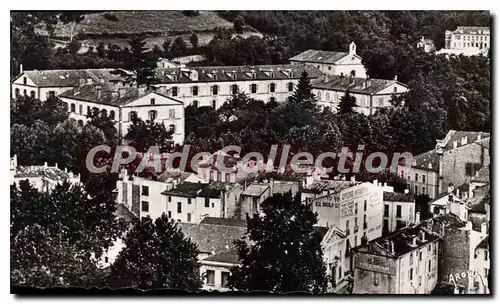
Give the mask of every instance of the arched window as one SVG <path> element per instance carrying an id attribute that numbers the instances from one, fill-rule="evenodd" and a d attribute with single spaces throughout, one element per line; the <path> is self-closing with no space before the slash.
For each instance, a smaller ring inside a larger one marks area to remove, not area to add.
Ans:
<path id="1" fill-rule="evenodd" d="M 102 116 L 107 116 L 107 111 L 108 110 L 105 109 L 101 110 L 101 113 L 104 115 Z"/>
<path id="2" fill-rule="evenodd" d="M 129 113 L 129 121 L 132 121 L 137 118 L 137 112 L 133 111 L 132 111 L 130 112 Z"/>
<path id="3" fill-rule="evenodd" d="M 108 116 L 112 119 L 116 118 L 115 117 L 115 111 L 113 110 L 110 111 L 110 116 Z"/>
<path id="4" fill-rule="evenodd" d="M 198 107 L 198 101 L 196 100 L 194 100 L 192 104 L 194 107 Z"/>
<path id="5" fill-rule="evenodd" d="M 155 110 L 151 110 L 148 112 L 148 116 L 150 120 L 153 120 L 157 118 L 157 111 Z"/>
<path id="6" fill-rule="evenodd" d="M 355 78 L 356 74 L 355 70 L 351 70 L 350 74 L 353 78 L 354 76 Z"/>
<path id="7" fill-rule="evenodd" d="M 23 91 L 23 95 L 26 96 L 27 96 L 27 91 L 25 88 Z"/>
<path id="8" fill-rule="evenodd" d="M 17 98 L 20 94 L 20 92 L 19 88 L 16 88 L 15 91 L 15 95 Z"/>
<path id="9" fill-rule="evenodd" d="M 35 98 L 36 96 L 36 94 L 34 90 L 31 90 L 30 92 L 30 96 L 31 98 Z"/>
<path id="10" fill-rule="evenodd" d="M 72 113 L 76 112 L 76 107 L 74 103 L 71 103 L 70 108 L 71 106 L 71 112 L 74 112 Z"/>

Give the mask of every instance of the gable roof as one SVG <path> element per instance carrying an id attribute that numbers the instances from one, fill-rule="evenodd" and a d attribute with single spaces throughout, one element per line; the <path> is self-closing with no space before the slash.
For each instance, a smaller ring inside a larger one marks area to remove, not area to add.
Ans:
<path id="1" fill-rule="evenodd" d="M 308 62 L 333 64 L 343 58 L 350 54 L 346 52 L 342 52 L 326 51 L 309 49 L 309 50 L 303 52 L 289 59 L 291 61 Z M 358 57 L 360 56 L 354 55 Z"/>
<path id="2" fill-rule="evenodd" d="M 327 90 L 340 91 L 344 92 L 349 91 L 352 93 L 365 94 L 375 94 L 381 91 L 386 88 L 396 84 L 406 87 L 406 85 L 399 82 L 395 80 L 388 80 L 372 78 L 366 78 L 354 77 L 335 75 L 325 75 L 312 80 L 311 83 L 312 87 L 316 89 L 323 89 Z"/>
<path id="3" fill-rule="evenodd" d="M 206 261 L 210 261 L 224 263 L 235 264 L 239 264 L 240 260 L 238 253 L 235 249 L 230 249 L 225 251 L 217 253 L 206 258 L 201 261 L 202 263 Z"/>
<path id="4" fill-rule="evenodd" d="M 476 142 L 487 143 L 489 146 L 489 140 L 484 140 L 490 137 L 490 133 L 482 132 L 468 131 L 464 131 L 450 130 L 442 141 L 438 141 L 438 145 L 442 146 L 446 150 L 454 148 L 454 142 L 456 142 L 458 147 L 464 146 L 471 143 Z M 465 143 L 462 145 L 462 139 L 465 139 Z"/>
<path id="5" fill-rule="evenodd" d="M 74 87 L 80 85 L 80 79 L 85 79 L 86 83 L 90 80 L 93 83 L 98 83 L 123 80 L 120 76 L 110 73 L 116 69 L 69 69 L 65 70 L 27 70 L 13 80 L 14 81 L 23 76 L 23 75 L 29 78 L 37 87 Z"/>
<path id="6" fill-rule="evenodd" d="M 224 187 L 224 183 L 199 183 L 183 182 L 173 189 L 164 191 L 160 194 L 168 195 L 193 198 L 198 197 L 219 198 L 222 191 Z"/>
<path id="7" fill-rule="evenodd" d="M 404 202 L 415 202 L 414 196 L 412 194 L 406 193 L 388 192 L 384 191 L 383 194 L 383 200 L 385 201 Z"/>
<path id="8" fill-rule="evenodd" d="M 206 217 L 199 223 L 201 224 L 216 225 L 227 226 L 242 227 L 246 228 L 247 224 L 246 220 L 242 220 L 234 218 L 226 218 L 210 217 Z"/>
<path id="9" fill-rule="evenodd" d="M 226 246 L 232 247 L 235 240 L 242 239 L 242 237 L 246 235 L 247 231 L 246 227 L 231 226 L 223 225 L 206 224 L 178 223 L 178 224 L 185 236 L 187 238 L 198 245 L 198 248 L 201 253 L 219 252 L 227 250 Z M 248 241 L 248 238 L 244 239 Z"/>

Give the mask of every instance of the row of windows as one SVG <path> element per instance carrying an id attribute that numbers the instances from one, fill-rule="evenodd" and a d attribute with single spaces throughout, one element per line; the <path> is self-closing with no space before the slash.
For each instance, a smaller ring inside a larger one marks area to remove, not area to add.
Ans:
<path id="1" fill-rule="evenodd" d="M 197 107 L 199 107 L 199 101 L 197 100 L 193 100 L 192 102 L 192 106 Z M 212 108 L 216 109 L 217 107 L 217 100 L 212 100 Z M 275 97 L 271 97 L 267 100 L 271 103 L 277 102 Z M 287 99 L 289 100 L 292 98 L 290 97 Z"/>
<path id="2" fill-rule="evenodd" d="M 484 42 L 485 43 L 479 42 L 475 42 L 477 43 L 471 42 L 464 42 L 463 44 L 459 43 L 454 43 L 453 46 L 455 48 L 464 46 L 462 47 L 477 47 L 479 48 L 488 47 L 488 43 Z"/>
<path id="3" fill-rule="evenodd" d="M 421 181 L 419 181 L 419 174 L 417 173 L 415 173 L 414 177 L 415 177 L 414 181 L 419 182 L 426 183 L 426 175 L 424 174 L 421 175 Z M 405 172 L 403 171 L 405 170 L 401 171 L 401 177 L 405 178 Z M 411 176 L 409 173 L 408 177 L 408 181 L 411 181 Z"/>
<path id="4" fill-rule="evenodd" d="M 210 286 L 215 286 L 215 271 L 211 270 L 207 270 L 206 273 L 207 285 Z M 230 275 L 230 273 L 229 272 L 221 271 L 221 286 L 223 287 L 227 287 L 228 285 L 228 279 Z"/>
<path id="5" fill-rule="evenodd" d="M 489 40 L 489 36 L 485 35 L 455 35 L 455 37 L 457 40 L 461 40 L 463 36 L 463 40 L 472 41 L 485 41 Z"/>
<path id="6" fill-rule="evenodd" d="M 396 216 L 397 218 L 401 218 L 402 216 L 402 206 L 400 205 L 396 205 Z M 384 217 L 388 217 L 389 215 L 389 205 L 385 204 L 387 205 L 384 205 Z"/>
<path id="7" fill-rule="evenodd" d="M 210 171 L 209 174 L 209 180 L 215 181 L 219 181 L 222 182 L 222 173 L 218 171 Z M 225 173 L 225 180 L 226 182 L 230 181 L 230 173 Z"/>
<path id="8" fill-rule="evenodd" d="M 84 115 L 83 105 L 79 105 L 78 110 L 77 112 L 76 109 L 76 105 L 73 103 L 71 103 L 69 107 L 70 112 L 75 113 L 80 115 Z M 89 114 L 93 111 L 99 111 L 99 110 L 97 107 L 93 107 L 87 106 L 87 115 Z M 115 111 L 113 110 L 112 109 L 109 113 L 109 118 L 114 119 L 115 119 Z M 105 109 L 103 109 L 99 112 L 102 113 L 104 115 L 108 116 L 107 110 Z M 68 107 L 68 105 L 69 104 L 65 103 L 65 106 Z"/>
<path id="9" fill-rule="evenodd" d="M 210 88 L 210 95 L 219 95 L 220 89 L 220 85 L 211 85 Z M 193 96 L 199 96 L 199 86 L 190 86 L 190 94 Z M 237 94 L 240 90 L 239 85 L 235 84 L 230 86 L 230 94 Z M 248 90 L 249 92 L 253 93 L 257 93 L 258 89 L 258 84 L 250 84 Z M 171 87 L 172 96 L 175 97 L 181 93 L 179 87 Z M 269 83 L 268 86 L 268 92 L 272 93 L 276 92 L 276 83 Z M 288 92 L 292 92 L 294 88 L 294 83 L 292 82 L 287 83 L 287 88 Z"/>

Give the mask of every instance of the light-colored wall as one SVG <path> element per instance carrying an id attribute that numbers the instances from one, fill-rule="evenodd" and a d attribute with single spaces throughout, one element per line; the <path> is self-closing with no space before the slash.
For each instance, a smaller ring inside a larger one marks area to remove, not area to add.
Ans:
<path id="1" fill-rule="evenodd" d="M 400 164 L 398 167 L 398 175 L 406 179 L 408 183 L 410 193 L 419 195 L 423 194 L 427 194 L 430 198 L 434 198 L 439 194 L 440 190 L 439 186 L 438 173 L 434 171 L 423 170 L 418 168 L 402 166 Z M 418 180 L 415 180 L 415 174 L 418 174 Z M 423 182 L 423 176 L 425 176 L 425 182 Z M 417 186 L 417 192 L 415 192 L 415 186 Z"/>
<path id="2" fill-rule="evenodd" d="M 398 294 L 430 294 L 436 285 L 438 277 L 438 263 L 439 243 L 437 239 L 436 241 L 416 249 L 400 257 L 396 265 L 399 265 L 398 270 L 399 276 L 398 287 L 397 285 Z M 413 269 L 413 278 L 411 281 L 409 276 L 410 269 Z M 410 264 L 410 255 L 413 255 L 413 264 Z M 421 261 L 418 254 L 422 251 L 422 259 Z M 431 264 L 431 272 L 429 269 L 429 260 Z"/>
<path id="3" fill-rule="evenodd" d="M 200 262 L 202 263 L 200 269 L 200 276 L 202 277 L 203 283 L 202 289 L 207 290 L 209 290 L 228 291 L 229 289 L 225 287 L 222 287 L 222 277 L 221 273 L 226 272 L 230 273 L 230 266 L 221 266 L 211 265 L 209 261 L 205 262 Z M 207 279 L 205 276 L 207 270 L 211 270 L 215 272 L 215 275 L 214 286 L 211 286 L 207 284 Z"/>
<path id="4" fill-rule="evenodd" d="M 164 201 L 165 200 L 167 208 L 167 215 L 170 210 L 171 216 L 174 220 L 182 222 L 199 223 L 205 216 L 222 218 L 222 213 L 221 198 L 209 198 L 209 207 L 205 207 L 205 198 L 201 197 L 191 198 L 191 203 L 189 203 L 189 198 L 185 197 L 170 195 L 170 203 L 167 195 L 166 194 Z M 179 202 L 182 204 L 181 213 L 177 213 L 177 207 Z M 191 219 L 192 220 L 188 221 L 188 213 L 191 214 Z"/>
<path id="5" fill-rule="evenodd" d="M 389 207 L 389 212 L 387 217 L 384 212 L 384 223 L 387 219 L 388 225 L 388 232 L 392 232 L 396 230 L 397 222 L 398 220 L 407 222 L 406 223 L 407 226 L 415 222 L 415 202 L 404 202 L 388 201 L 384 201 L 384 205 Z M 401 216 L 397 218 L 397 206 L 401 206 Z"/>

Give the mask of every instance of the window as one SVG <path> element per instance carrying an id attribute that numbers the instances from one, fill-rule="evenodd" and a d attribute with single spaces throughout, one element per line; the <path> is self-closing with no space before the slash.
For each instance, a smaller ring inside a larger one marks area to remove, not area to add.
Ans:
<path id="1" fill-rule="evenodd" d="M 422 278 L 423 277 L 419 276 L 419 286 L 423 285 L 422 284 Z"/>
<path id="2" fill-rule="evenodd" d="M 233 94 L 233 95 L 238 93 L 238 85 L 234 84 L 232 85 L 231 86 L 231 94 Z"/>
<path id="3" fill-rule="evenodd" d="M 214 100 L 212 102 L 212 108 L 215 109 L 217 108 L 217 102 L 218 101 Z"/>
<path id="4" fill-rule="evenodd" d="M 405 177 L 404 172 L 403 170 L 401 173 L 401 177 L 405 178 L 403 177 Z"/>
<path id="5" fill-rule="evenodd" d="M 142 191 L 141 195 L 145 196 L 149 196 L 149 187 L 147 186 L 142 186 Z"/>
<path id="6" fill-rule="evenodd" d="M 71 112 L 75 113 L 76 111 L 76 107 L 74 103 L 71 103 L 70 108 L 71 108 Z"/>
<path id="7" fill-rule="evenodd" d="M 413 265 L 413 253 L 411 253 L 409 258 L 410 260 L 410 265 Z"/>
<path id="8" fill-rule="evenodd" d="M 142 201 L 142 202 L 141 206 L 142 204 L 141 211 L 144 212 L 149 212 L 149 203 L 146 201 Z"/>
<path id="9" fill-rule="evenodd" d="M 168 203 L 169 202 L 171 202 L 171 196 L 167 196 Z"/>
<path id="10" fill-rule="evenodd" d="M 293 91 L 294 87 L 294 86 L 293 82 L 289 82 L 288 85 L 288 91 L 291 92 Z"/>
<path id="11" fill-rule="evenodd" d="M 168 218 L 172 218 L 172 216 L 171 211 L 168 211 Z"/>
<path id="12" fill-rule="evenodd" d="M 88 116 L 91 112 L 91 107 L 89 106 L 87 106 L 87 114 Z"/>
<path id="13" fill-rule="evenodd" d="M 413 194 L 418 195 L 418 187 L 416 184 L 414 187 L 415 193 Z"/>
<path id="14" fill-rule="evenodd" d="M 428 263 L 428 270 L 430 273 L 431 269 L 432 260 L 429 260 Z"/>
<path id="15" fill-rule="evenodd" d="M 363 229 L 367 229 L 367 225 L 366 216 L 368 215 L 364 214 L 363 219 Z"/>
<path id="16" fill-rule="evenodd" d="M 257 84 L 252 84 L 251 83 L 250 88 L 251 93 L 257 93 Z"/>
<path id="17" fill-rule="evenodd" d="M 270 102 L 273 103 L 276 101 L 275 98 L 276 97 L 270 97 Z"/>
<path id="18" fill-rule="evenodd" d="M 148 116 L 150 120 L 153 120 L 157 118 L 157 111 L 155 110 L 151 110 L 148 112 Z"/>
<path id="19" fill-rule="evenodd" d="M 27 85 L 27 77 L 23 77 L 23 84 L 26 85 Z"/>
<path id="20" fill-rule="evenodd" d="M 182 204 L 183 203 L 179 202 L 177 204 L 177 213 L 182 213 Z"/>
<path id="21" fill-rule="evenodd" d="M 214 95 L 218 95 L 218 85 L 214 85 L 211 87 L 212 93 Z"/>
<path id="22" fill-rule="evenodd" d="M 273 93 L 274 93 L 276 89 L 276 85 L 275 83 L 271 83 L 269 87 L 270 92 Z"/>
<path id="23" fill-rule="evenodd" d="M 317 94 L 318 99 L 321 100 L 322 97 L 321 92 L 322 91 L 318 91 Z"/>
<path id="24" fill-rule="evenodd" d="M 425 183 L 426 181 L 426 176 L 424 175 L 422 175 L 422 183 Z"/>
<path id="25" fill-rule="evenodd" d="M 388 217 L 389 215 L 389 205 L 384 205 L 384 217 Z"/>
<path id="26" fill-rule="evenodd" d="M 357 246 L 357 236 L 354 236 L 354 246 Z"/>
<path id="27" fill-rule="evenodd" d="M 402 207 L 401 205 L 397 205 L 396 216 L 396 217 L 400 218 L 401 217 Z"/>
<path id="28" fill-rule="evenodd" d="M 325 97 L 326 101 L 330 101 L 330 94 L 327 92 L 325 95 Z"/>
<path id="29" fill-rule="evenodd" d="M 346 235 L 349 235 L 350 234 L 349 227 L 349 220 L 347 220 L 346 223 Z"/>
<path id="30" fill-rule="evenodd" d="M 129 121 L 133 121 L 133 120 L 137 119 L 137 112 L 133 111 L 129 112 Z"/>
<path id="31" fill-rule="evenodd" d="M 19 88 L 16 88 L 15 91 L 15 95 L 17 98 L 20 94 L 20 92 Z"/>
<path id="32" fill-rule="evenodd" d="M 230 174 L 229 173 L 225 173 L 225 182 L 229 182 L 230 180 Z"/>
<path id="33" fill-rule="evenodd" d="M 191 213 L 187 213 L 187 222 L 191 222 Z"/>
<path id="34" fill-rule="evenodd" d="M 415 181 L 418 182 L 418 173 L 415 173 Z"/>
<path id="35" fill-rule="evenodd" d="M 222 181 L 222 176 L 221 172 L 217 172 L 217 181 Z"/>
<path id="36" fill-rule="evenodd" d="M 192 200 L 191 198 L 188 198 L 188 204 L 191 204 Z"/>
<path id="37" fill-rule="evenodd" d="M 488 259 L 488 252 L 486 249 L 484 252 L 484 260 L 487 261 Z"/>
<path id="38" fill-rule="evenodd" d="M 354 77 L 356 76 L 356 71 L 355 70 L 351 70 L 350 74 L 353 78 Z"/>
<path id="39" fill-rule="evenodd" d="M 258 207 L 258 202 L 256 197 L 254 197 L 252 203 L 252 210 L 254 214 L 257 213 Z"/>
<path id="40" fill-rule="evenodd" d="M 426 188 L 424 187 L 422 187 L 422 194 L 425 195 L 426 193 Z"/>
<path id="41" fill-rule="evenodd" d="M 193 103 L 192 104 L 194 107 L 198 107 L 198 101 L 197 100 L 193 100 Z"/>
<path id="42" fill-rule="evenodd" d="M 48 94 L 49 99 L 50 98 L 54 98 L 55 96 L 55 91 L 49 91 Z"/>
<path id="43" fill-rule="evenodd" d="M 178 87 L 172 87 L 172 96 L 174 97 L 178 96 Z"/>
<path id="44" fill-rule="evenodd" d="M 364 203 L 364 211 L 368 210 L 367 209 L 367 200 L 365 200 Z"/>
<path id="45" fill-rule="evenodd" d="M 151 98 L 150 100 L 150 104 L 153 105 L 155 105 L 155 98 Z"/>
<path id="46" fill-rule="evenodd" d="M 198 86 L 194 86 L 191 88 L 191 92 L 193 96 L 198 96 Z"/>
<path id="47" fill-rule="evenodd" d="M 169 109 L 169 117 L 170 119 L 174 119 L 175 117 L 175 109 Z"/>
<path id="48" fill-rule="evenodd" d="M 413 269 L 410 269 L 409 272 L 409 279 L 412 280 L 413 280 Z"/>
<path id="49" fill-rule="evenodd" d="M 209 198 L 207 197 L 205 197 L 205 206 L 206 208 L 210 207 L 210 205 Z"/>
<path id="50" fill-rule="evenodd" d="M 172 124 L 170 125 L 169 126 L 169 132 L 174 133 L 175 133 L 175 126 L 176 125 Z"/>
<path id="51" fill-rule="evenodd" d="M 355 213 L 357 216 L 358 212 L 358 204 L 356 201 L 355 206 Z"/>
<path id="52" fill-rule="evenodd" d="M 31 90 L 30 92 L 30 96 L 31 98 L 35 98 L 36 94 L 35 91 Z"/>
<path id="53" fill-rule="evenodd" d="M 379 284 L 379 273 L 375 272 L 373 272 L 373 285 L 378 286 Z"/>
<path id="54" fill-rule="evenodd" d="M 419 261 L 422 261 L 422 251 L 420 251 L 419 254 Z"/>
<path id="55" fill-rule="evenodd" d="M 230 275 L 230 273 L 229 272 L 221 271 L 221 286 L 223 287 L 227 287 L 228 285 L 228 279 Z"/>
<path id="56" fill-rule="evenodd" d="M 207 285 L 210 286 L 214 286 L 215 284 L 215 271 L 211 270 L 207 270 L 206 273 L 207 281 Z"/>

